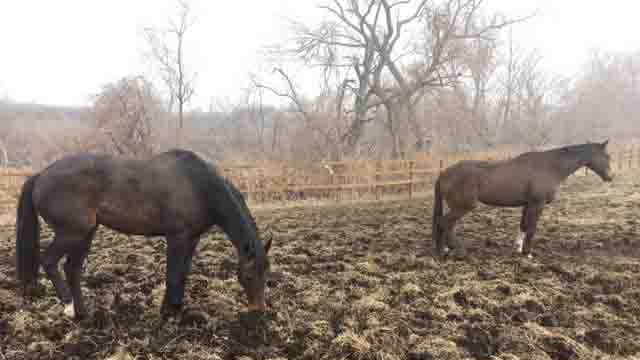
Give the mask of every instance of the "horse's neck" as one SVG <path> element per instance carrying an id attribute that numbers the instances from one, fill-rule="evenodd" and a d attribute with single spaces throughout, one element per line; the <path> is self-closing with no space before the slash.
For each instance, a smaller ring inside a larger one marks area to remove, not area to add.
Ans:
<path id="1" fill-rule="evenodd" d="M 224 224 L 220 224 L 225 233 L 228 235 L 231 242 L 238 252 L 238 255 L 243 256 L 248 256 L 250 252 L 254 249 L 257 235 L 251 227 L 249 223 L 239 211 L 236 215 L 235 210 L 234 212 L 226 215 L 227 220 Z"/>
<path id="2" fill-rule="evenodd" d="M 562 180 L 567 178 L 574 173 L 583 166 L 581 159 L 573 154 L 568 154 L 566 155 L 562 154 L 556 161 L 554 165 L 557 169 Z"/>
<path id="3" fill-rule="evenodd" d="M 241 208 L 231 196 L 223 202 L 218 201 L 218 202 L 228 204 L 220 211 L 225 213 L 220 217 L 224 220 L 219 224 L 230 239 L 240 256 L 247 256 L 250 252 L 255 251 L 257 240 L 257 235 L 251 224 L 250 220 L 244 213 Z"/>
<path id="4" fill-rule="evenodd" d="M 207 168 L 206 171 L 199 169 L 201 173 L 190 174 L 193 182 L 198 185 L 199 191 L 205 196 L 200 200 L 203 201 L 208 212 L 209 224 L 220 226 L 235 247 L 239 256 L 246 256 L 255 251 L 257 240 L 257 234 L 250 217 L 245 211 L 225 182 L 225 180 Z"/>

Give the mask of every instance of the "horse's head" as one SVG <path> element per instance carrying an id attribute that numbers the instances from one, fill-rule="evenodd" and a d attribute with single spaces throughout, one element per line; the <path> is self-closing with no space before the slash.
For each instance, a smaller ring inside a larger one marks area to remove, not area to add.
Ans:
<path id="1" fill-rule="evenodd" d="M 585 166 L 593 171 L 604 181 L 609 182 L 613 180 L 613 177 L 611 173 L 610 157 L 606 150 L 609 140 L 607 140 L 602 143 L 593 143 L 589 148 L 588 156 L 585 160 Z"/>
<path id="2" fill-rule="evenodd" d="M 249 311 L 262 311 L 266 310 L 265 292 L 266 286 L 267 276 L 269 269 L 269 262 L 267 254 L 271 246 L 272 240 L 270 236 L 262 249 L 258 249 L 248 256 L 240 256 L 238 275 L 238 279 L 241 285 L 244 289 L 247 297 Z"/>

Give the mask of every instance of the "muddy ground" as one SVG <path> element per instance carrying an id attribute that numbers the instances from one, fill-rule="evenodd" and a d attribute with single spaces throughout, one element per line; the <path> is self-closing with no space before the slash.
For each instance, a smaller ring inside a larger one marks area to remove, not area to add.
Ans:
<path id="1" fill-rule="evenodd" d="M 92 317 L 79 323 L 64 318 L 48 281 L 42 280 L 46 293 L 31 304 L 23 302 L 14 282 L 13 230 L 8 228 L 0 235 L 0 359 L 102 359 L 115 355 L 112 359 L 414 359 L 631 359 L 640 355 L 640 176 L 626 175 L 610 186 L 592 176 L 571 178 L 560 191 L 557 201 L 543 212 L 533 260 L 514 257 L 511 249 L 519 221 L 518 210 L 479 208 L 465 219 L 458 232 L 467 245 L 467 258 L 438 261 L 431 256 L 431 199 L 255 212 L 260 226 L 276 232 L 275 242 L 271 252 L 272 270 L 268 296 L 273 309 L 260 318 L 245 313 L 244 298 L 235 277 L 236 258 L 226 237 L 214 232 L 201 241 L 188 284 L 185 316 L 162 324 L 158 313 L 165 277 L 164 240 L 122 236 L 102 229 L 96 238 L 83 282 Z"/>

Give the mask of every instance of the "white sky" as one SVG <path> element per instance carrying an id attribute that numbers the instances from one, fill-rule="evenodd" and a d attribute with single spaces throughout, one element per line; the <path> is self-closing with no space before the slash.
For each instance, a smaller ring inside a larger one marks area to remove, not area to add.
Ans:
<path id="1" fill-rule="evenodd" d="M 2 0 L 0 6 L 0 97 L 6 93 L 14 101 L 66 105 L 87 105 L 90 95 L 97 92 L 101 85 L 125 76 L 148 72 L 148 67 L 142 55 L 145 44 L 140 32 L 144 26 L 162 25 L 172 12 L 173 1 L 169 0 L 63 0 L 59 1 L 31 0 L 10 1 Z M 298 20 L 315 19 L 322 13 L 315 7 L 321 0 L 191 0 L 198 19 L 188 38 L 187 60 L 198 75 L 193 106 L 207 107 L 211 97 L 237 97 L 246 81 L 248 72 L 256 70 L 261 63 L 257 53 L 261 46 L 282 39 L 286 33 L 285 17 Z M 579 69 L 591 49 L 640 51 L 640 1 L 632 0 L 487 0 L 491 7 L 513 15 L 526 14 L 537 8 L 540 15 L 514 29 L 514 39 L 528 49 L 539 48 L 549 69 L 571 75 Z"/>

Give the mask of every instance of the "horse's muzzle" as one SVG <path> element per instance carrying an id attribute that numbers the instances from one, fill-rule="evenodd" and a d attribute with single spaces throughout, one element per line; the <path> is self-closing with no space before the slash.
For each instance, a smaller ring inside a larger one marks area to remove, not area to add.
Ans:
<path id="1" fill-rule="evenodd" d="M 262 303 L 256 304 L 249 304 L 248 306 L 248 310 L 251 312 L 263 312 L 267 310 L 267 307 L 265 303 L 263 301 Z"/>

